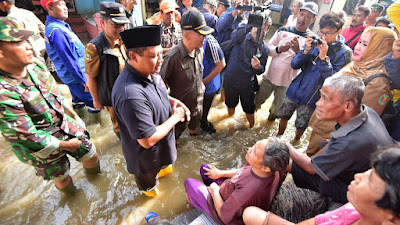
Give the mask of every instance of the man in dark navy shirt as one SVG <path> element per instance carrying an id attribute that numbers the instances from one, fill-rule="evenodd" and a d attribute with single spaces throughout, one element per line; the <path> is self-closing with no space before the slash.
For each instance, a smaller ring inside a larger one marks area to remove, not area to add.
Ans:
<path id="1" fill-rule="evenodd" d="M 163 62 L 162 55 L 160 26 L 142 26 L 125 31 L 121 33 L 121 37 L 127 49 L 128 60 L 123 70 L 117 79 L 114 85 L 112 95 L 112 102 L 120 131 L 121 142 L 123 151 L 127 164 L 127 171 L 134 174 L 138 188 L 146 195 L 150 197 L 156 197 L 159 192 L 157 188 L 158 182 L 158 178 L 172 172 L 172 163 L 174 163 L 177 157 L 174 134 L 174 127 L 178 122 L 190 119 L 190 113 L 186 106 L 178 100 L 168 96 L 165 84 L 158 73 Z"/>
<path id="2" fill-rule="evenodd" d="M 249 123 L 249 127 L 252 128 L 255 123 L 255 102 L 254 104 L 255 93 L 257 88 L 255 84 L 256 74 L 260 75 L 264 72 L 269 52 L 268 48 L 265 42 L 261 41 L 262 47 L 260 47 L 257 37 L 258 30 L 260 29 L 260 40 L 262 36 L 262 33 L 266 34 L 272 24 L 271 18 L 264 13 L 258 15 L 265 17 L 262 27 L 252 27 L 248 24 L 240 27 L 233 32 L 231 36 L 234 43 L 224 74 L 224 82 L 223 86 L 225 91 L 225 103 L 228 108 L 229 117 L 235 115 L 235 109 L 240 100 L 243 110 Z"/>

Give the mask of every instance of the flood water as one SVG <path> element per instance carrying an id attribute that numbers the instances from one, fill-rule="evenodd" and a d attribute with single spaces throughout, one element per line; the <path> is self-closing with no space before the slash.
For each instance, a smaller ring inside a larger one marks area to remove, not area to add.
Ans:
<path id="1" fill-rule="evenodd" d="M 163 218 L 171 220 L 180 214 L 192 209 L 191 205 L 187 202 L 183 184 L 186 178 L 195 178 L 200 180 L 199 169 L 202 163 L 210 163 L 221 169 L 238 168 L 245 164 L 245 153 L 256 141 L 276 135 L 278 130 L 278 120 L 270 123 L 267 119 L 272 98 L 268 99 L 256 113 L 256 125 L 251 129 L 247 128 L 248 124 L 240 105 L 236 109 L 234 117 L 229 117 L 224 103 L 220 101 L 220 95 L 216 95 L 208 117 L 217 129 L 217 133 L 211 135 L 200 131 L 197 136 L 190 136 L 187 131 L 183 133 L 177 143 L 178 156 L 172 173 L 160 179 L 160 194 L 155 198 L 146 197 L 138 190 L 133 176 L 126 171 L 126 165 L 119 140 L 113 131 L 108 112 L 104 110 L 101 113 L 101 123 L 91 122 L 87 115 L 83 118 L 91 135 L 91 141 L 95 144 L 99 155 L 102 173 L 98 175 L 86 175 L 81 164 L 70 157 L 71 167 L 70 174 L 78 190 L 75 196 L 67 196 L 58 191 L 52 181 L 46 181 L 36 176 L 33 168 L 19 161 L 12 152 L 8 144 L 0 135 L 0 224 L 64 225 L 73 224 L 81 224 L 85 225 L 100 224 L 112 225 L 116 224 L 127 225 L 146 224 L 144 217 L 146 212 L 155 211 Z M 295 135 L 294 120 L 293 116 L 289 122 L 285 134 L 280 137 L 285 140 L 292 141 Z M 307 130 L 300 141 L 291 143 L 298 149 L 305 150 L 308 143 L 309 130 Z M 266 37 L 266 41 L 271 37 L 277 27 L 273 27 Z M 68 97 L 68 89 L 65 85 L 61 85 L 63 92 Z"/>
<path id="2" fill-rule="evenodd" d="M 196 136 L 190 136 L 186 130 L 177 143 L 178 156 L 173 173 L 161 178 L 159 187 L 160 195 L 152 199 L 144 196 L 137 188 L 133 176 L 126 171 L 126 166 L 119 140 L 113 132 L 107 111 L 101 111 L 101 123 L 92 123 L 85 117 L 93 142 L 96 146 L 100 158 L 102 174 L 90 176 L 86 175 L 81 164 L 71 158 L 71 169 L 70 173 L 78 190 L 76 196 L 67 196 L 58 191 L 52 183 L 36 176 L 33 168 L 22 163 L 16 158 L 3 138 L 0 139 L 0 224 L 55 224 L 59 225 L 70 224 L 145 224 L 144 214 L 149 211 L 157 211 L 162 218 L 171 219 L 193 207 L 186 201 L 183 183 L 185 179 L 190 177 L 200 179 L 198 169 L 203 162 L 211 163 L 222 169 L 241 167 L 245 162 L 245 152 L 258 140 L 276 135 L 278 127 L 278 121 L 268 123 L 268 111 L 271 101 L 271 97 L 256 114 L 257 121 L 254 128 L 249 129 L 245 115 L 239 105 L 233 118 L 228 117 L 226 106 L 219 100 L 221 96 L 217 95 L 209 115 L 209 119 L 215 126 L 217 133 L 211 135 L 201 132 Z M 282 138 L 288 140 L 293 140 L 294 134 L 293 119 Z M 299 142 L 293 144 L 299 148 L 306 148 L 308 131 Z"/>

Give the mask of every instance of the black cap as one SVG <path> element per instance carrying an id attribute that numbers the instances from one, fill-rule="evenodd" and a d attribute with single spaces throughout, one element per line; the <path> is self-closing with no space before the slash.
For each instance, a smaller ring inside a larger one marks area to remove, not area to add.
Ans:
<path id="1" fill-rule="evenodd" d="M 198 11 L 189 11 L 184 14 L 183 15 L 180 22 L 182 31 L 183 30 L 193 30 L 203 35 L 207 35 L 213 33 L 214 29 L 208 26 L 207 25 L 205 21 L 204 17 L 202 13 Z"/>
<path id="2" fill-rule="evenodd" d="M 123 24 L 130 23 L 130 21 L 127 17 L 126 15 L 126 11 L 124 6 L 118 3 L 114 2 L 106 1 L 102 1 L 104 2 L 100 2 L 100 13 L 102 17 L 106 17 L 111 19 L 114 23 L 119 24 Z"/>
<path id="3" fill-rule="evenodd" d="M 120 35 L 126 48 L 128 49 L 133 48 L 144 47 L 160 45 L 161 43 L 161 29 L 159 25 L 148 25 L 144 26 L 138 26 L 131 29 L 126 30 L 120 33 Z"/>
<path id="4" fill-rule="evenodd" d="M 230 7 L 230 0 L 218 0 L 218 3 L 223 5 L 227 8 Z"/>

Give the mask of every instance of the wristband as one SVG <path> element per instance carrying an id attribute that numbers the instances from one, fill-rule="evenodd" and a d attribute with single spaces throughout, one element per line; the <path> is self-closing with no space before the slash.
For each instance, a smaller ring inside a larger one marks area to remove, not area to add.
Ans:
<path id="1" fill-rule="evenodd" d="M 277 54 L 278 52 L 278 54 L 282 52 L 279 51 L 279 46 L 277 46 L 275 50 Z"/>

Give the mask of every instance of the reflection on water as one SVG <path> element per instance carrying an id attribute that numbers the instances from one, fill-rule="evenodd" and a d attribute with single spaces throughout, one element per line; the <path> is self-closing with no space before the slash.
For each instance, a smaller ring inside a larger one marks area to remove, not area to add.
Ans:
<path id="1" fill-rule="evenodd" d="M 178 158 L 175 164 L 173 173 L 160 179 L 160 195 L 152 199 L 146 197 L 138 190 L 134 181 L 134 176 L 129 174 L 125 169 L 126 164 L 122 154 L 120 143 L 113 131 L 107 112 L 103 110 L 101 114 L 101 125 L 97 123 L 92 124 L 85 118 L 93 142 L 96 146 L 100 158 L 102 174 L 91 176 L 85 174 L 81 164 L 71 158 L 71 175 L 79 191 L 75 196 L 67 197 L 58 191 L 52 182 L 45 181 L 35 175 L 34 169 L 22 163 L 16 158 L 3 138 L 0 139 L 0 224 L 55 224 L 59 225 L 68 224 L 145 224 L 143 217 L 147 211 L 157 211 L 163 218 L 171 219 L 183 212 L 192 209 L 186 200 L 183 184 L 185 179 L 191 177 L 200 179 L 198 169 L 203 162 L 211 163 L 220 168 L 238 168 L 245 163 L 245 151 L 258 140 L 276 135 L 279 122 L 267 122 L 268 110 L 271 103 L 270 98 L 256 114 L 257 121 L 254 129 L 248 129 L 247 121 L 241 107 L 237 107 L 235 116 L 231 118 L 227 116 L 227 107 L 219 101 L 218 94 L 209 115 L 209 119 L 217 129 L 217 133 L 211 135 L 201 132 L 196 136 L 189 136 L 186 130 L 177 143 L 178 149 Z M 293 140 L 295 131 L 292 119 L 283 137 L 287 140 Z M 307 144 L 308 130 L 299 143 L 293 143 L 295 147 L 304 148 Z"/>

